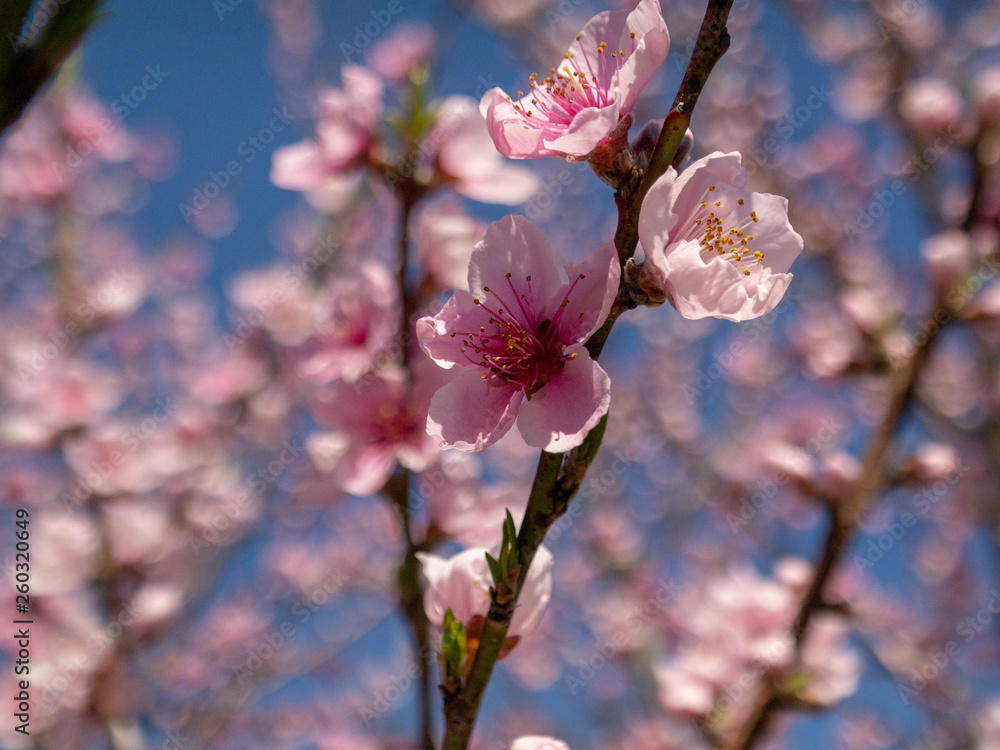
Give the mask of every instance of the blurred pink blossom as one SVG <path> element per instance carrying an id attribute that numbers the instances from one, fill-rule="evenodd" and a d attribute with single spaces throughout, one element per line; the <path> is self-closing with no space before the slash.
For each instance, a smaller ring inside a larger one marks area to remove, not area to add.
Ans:
<path id="1" fill-rule="evenodd" d="M 364 163 L 375 140 L 383 109 L 383 83 L 371 70 L 358 65 L 348 64 L 341 69 L 343 89 L 328 88 L 321 92 L 319 99 L 320 109 L 315 138 L 279 148 L 274 151 L 271 175 L 272 182 L 279 187 L 291 190 L 310 191 L 324 187 L 330 181 L 341 181 Z"/>
<path id="2" fill-rule="evenodd" d="M 387 81 L 400 81 L 405 79 L 416 69 L 429 63 L 435 49 L 437 40 L 433 27 L 423 22 L 407 22 L 400 25 L 394 32 L 379 40 L 373 45 L 366 58 L 368 65 Z"/>
<path id="3" fill-rule="evenodd" d="M 487 223 L 469 217 L 457 201 L 440 201 L 429 205 L 419 212 L 415 219 L 413 231 L 417 258 L 421 265 L 439 285 L 447 289 L 458 289 L 467 290 L 468 269 L 474 245 L 485 235 Z"/>
<path id="4" fill-rule="evenodd" d="M 335 276 L 317 296 L 315 304 L 318 331 L 304 346 L 304 358 L 298 368 L 299 376 L 311 382 L 326 383 L 339 379 L 353 383 L 375 366 L 378 355 L 391 348 L 396 338 L 399 321 L 399 291 L 393 275 L 381 264 L 373 262 L 362 263 L 357 276 L 344 274 Z"/>
<path id="5" fill-rule="evenodd" d="M 450 96 L 438 105 L 435 119 L 426 136 L 425 141 L 436 146 L 435 165 L 439 177 L 445 184 L 466 197 L 482 202 L 507 205 L 516 205 L 525 201 L 538 190 L 538 180 L 528 168 L 508 163 L 493 146 L 486 123 L 474 100 L 463 96 Z"/>
<path id="6" fill-rule="evenodd" d="M 415 384 L 409 384 L 401 370 L 386 369 L 365 378 L 356 385 L 341 383 L 316 393 L 312 403 L 312 412 L 320 423 L 330 428 L 335 432 L 313 434 L 308 441 L 309 452 L 319 470 L 331 472 L 337 484 L 347 492 L 360 495 L 371 494 L 381 489 L 399 464 L 416 471 L 425 470 L 438 452 L 436 442 L 425 433 L 427 409 L 432 394 L 447 377 L 446 373 L 427 362 L 426 366 L 417 365 Z"/>
<path id="7" fill-rule="evenodd" d="M 510 750 L 570 750 L 569 746 L 562 742 L 551 737 L 537 736 L 524 736 L 515 740 L 510 747 Z"/>

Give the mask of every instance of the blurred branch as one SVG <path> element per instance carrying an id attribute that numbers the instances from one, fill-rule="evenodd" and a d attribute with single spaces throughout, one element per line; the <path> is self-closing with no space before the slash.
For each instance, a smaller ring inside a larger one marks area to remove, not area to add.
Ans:
<path id="1" fill-rule="evenodd" d="M 567 510 L 602 442 L 607 420 L 607 414 L 579 446 L 565 454 L 541 453 L 524 518 L 518 533 L 517 542 L 521 567 L 514 589 L 499 596 L 496 588 L 491 591 L 492 602 L 486 618 L 474 660 L 463 685 L 456 688 L 443 688 L 446 726 L 443 750 L 465 750 L 468 746 L 475 720 L 495 663 L 503 647 L 512 618 L 531 563 L 549 528 Z M 698 98 L 715 64 L 729 47 L 729 36 L 725 25 L 733 0 L 710 0 L 695 48 L 671 110 L 667 117 L 645 173 L 638 167 L 615 191 L 615 200 L 619 215 L 615 241 L 622 266 L 631 259 L 638 243 L 638 219 L 642 202 L 650 187 L 671 163 L 685 133 Z M 586 344 L 590 357 L 597 359 L 617 318 L 635 305 L 622 277 L 618 296 L 605 322 Z"/>
<path id="2" fill-rule="evenodd" d="M 419 562 L 415 555 L 425 547 L 415 543 L 412 532 L 409 499 L 411 475 L 410 469 L 402 468 L 387 484 L 385 490 L 399 512 L 406 545 L 405 555 L 398 571 L 399 602 L 412 630 L 416 654 L 420 672 L 420 745 L 423 750 L 435 750 L 431 735 L 431 704 L 433 692 L 428 619 L 424 607 L 424 595 L 419 575 Z M 408 284 L 407 271 L 409 260 L 409 222 L 413 209 L 423 194 L 421 186 L 412 179 L 405 179 L 396 184 L 395 190 L 401 204 L 398 255 L 398 279 L 401 303 L 400 339 L 401 347 L 400 359 L 404 369 L 409 368 L 409 348 L 415 308 L 415 294 Z M 414 104 L 412 118 L 416 119 L 420 115 L 419 88 L 415 84 L 410 92 Z M 416 148 L 416 138 L 407 145 L 407 160 L 403 163 L 408 163 Z M 409 386 L 413 386 L 412 373 L 407 369 Z"/>
<path id="3" fill-rule="evenodd" d="M 89 26 L 97 20 L 100 0 L 63 0 L 51 8 L 52 3 L 44 3 L 29 17 L 31 0 L 5 0 L 0 13 L 0 33 L 4 37 L 0 42 L 0 134 L 16 121 L 37 91 L 51 78 L 65 58 L 71 53 Z M 52 14 L 47 23 L 42 15 L 50 10 Z"/>
<path id="4" fill-rule="evenodd" d="M 948 299 L 963 299 L 952 294 L 952 290 L 943 290 L 938 293 L 932 312 L 922 324 L 923 339 L 903 365 L 891 375 L 889 401 L 886 411 L 871 441 L 861 472 L 852 492 L 842 503 L 830 507 L 830 523 L 817 567 L 792 627 L 796 650 L 801 653 L 812 619 L 825 606 L 824 593 L 840 555 L 851 539 L 862 515 L 883 488 L 887 478 L 886 458 L 899 423 L 911 400 L 918 376 L 941 332 L 952 322 L 959 318 L 964 302 L 957 305 L 949 304 Z M 751 715 L 733 742 L 727 746 L 732 750 L 749 750 L 762 738 L 776 709 L 784 705 L 775 683 L 769 680 L 762 686 Z M 991 254 L 994 259 L 1000 258 L 1000 247 Z M 964 288 L 968 283 L 964 278 L 955 288 Z"/>

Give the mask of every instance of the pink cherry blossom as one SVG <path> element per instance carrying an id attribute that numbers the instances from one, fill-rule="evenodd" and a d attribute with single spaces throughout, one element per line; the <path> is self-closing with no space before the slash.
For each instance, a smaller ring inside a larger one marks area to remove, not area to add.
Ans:
<path id="1" fill-rule="evenodd" d="M 578 446 L 609 408 L 610 380 L 602 368 L 588 356 L 583 344 L 606 318 L 617 292 L 620 270 L 613 242 L 602 247 L 581 263 L 567 263 L 568 283 L 562 283 L 545 235 L 523 217 L 509 216 L 490 225 L 483 240 L 474 249 L 469 268 L 469 292 L 458 290 L 437 315 L 417 321 L 417 337 L 427 354 L 445 369 L 458 365 L 465 371 L 435 394 L 430 406 L 427 430 L 446 447 L 477 451 L 501 438 L 516 420 L 527 444 L 555 452 Z"/>
<path id="2" fill-rule="evenodd" d="M 767 314 L 778 304 L 793 278 L 788 269 L 803 247 L 803 239 L 789 226 L 786 198 L 744 191 L 746 177 L 739 153 L 715 153 L 696 161 L 678 175 L 672 167 L 652 186 L 644 201 L 639 220 L 639 237 L 646 256 L 640 279 L 647 291 L 664 295 L 684 317 L 694 319 L 712 316 L 738 322 Z"/>
<path id="3" fill-rule="evenodd" d="M 274 154 L 271 175 L 272 182 L 279 187 L 291 190 L 310 191 L 320 189 L 332 181 L 337 182 L 350 177 L 352 172 L 363 164 L 370 148 L 374 144 L 383 109 L 383 83 L 373 72 L 361 66 L 348 64 L 342 68 L 343 89 L 327 89 L 320 93 L 320 109 L 315 138 L 277 149 Z"/>
<path id="4" fill-rule="evenodd" d="M 317 297 L 315 316 L 317 320 L 317 335 L 311 338 L 304 347 L 304 359 L 298 369 L 299 376 L 312 382 L 327 383 L 338 379 L 353 382 L 372 369 L 379 354 L 390 348 L 396 335 L 399 322 L 399 290 L 392 275 L 386 267 L 376 262 L 371 261 L 361 264 L 359 276 L 340 275 L 335 277 Z"/>
<path id="5" fill-rule="evenodd" d="M 521 204 L 537 191 L 539 183 L 533 173 L 526 168 L 508 163 L 494 148 L 484 118 L 473 99 L 462 96 L 452 96 L 443 100 L 437 110 L 437 116 L 426 137 L 426 143 L 436 145 L 435 166 L 442 181 L 460 194 L 477 201 L 505 205 Z"/>
<path id="6" fill-rule="evenodd" d="M 417 553 L 426 585 L 424 604 L 428 619 L 438 628 L 442 626 L 446 610 L 450 608 L 456 620 L 468 625 L 475 616 L 485 617 L 490 605 L 490 591 L 493 581 L 485 555 L 490 550 L 475 546 L 447 559 L 428 553 Z M 508 638 L 526 634 L 538 624 L 551 597 L 553 556 L 547 548 L 540 546 L 533 560 L 518 601 L 518 605 L 508 632 Z"/>
<path id="7" fill-rule="evenodd" d="M 413 230 L 417 259 L 438 284 L 448 289 L 467 289 L 468 268 L 474 245 L 486 233 L 487 224 L 468 216 L 456 200 L 435 202 L 422 209 L 415 218 Z"/>
<path id="8" fill-rule="evenodd" d="M 422 22 L 404 22 L 396 31 L 375 43 L 366 57 L 367 63 L 386 81 L 401 81 L 407 78 L 412 71 L 427 64 L 431 58 L 438 40 L 432 26 Z"/>
<path id="9" fill-rule="evenodd" d="M 900 114 L 907 123 L 924 138 L 930 139 L 943 133 L 951 134 L 960 128 L 967 119 L 966 105 L 960 93 L 946 80 L 936 77 L 926 77 L 912 81 L 902 94 L 899 104 Z"/>
<path id="10" fill-rule="evenodd" d="M 427 408 L 431 395 L 448 375 L 421 357 L 426 366 L 415 363 L 416 383 L 411 387 L 399 371 L 386 369 L 355 384 L 341 383 L 317 394 L 313 401 L 313 413 L 322 424 L 332 429 L 333 433 L 322 433 L 310 436 L 307 449 L 319 469 L 332 472 L 335 481 L 344 491 L 359 495 L 373 494 L 382 487 L 399 464 L 417 471 L 423 471 L 438 453 L 436 443 L 425 432 Z"/>
<path id="11" fill-rule="evenodd" d="M 562 156 L 572 160 L 583 160 L 604 141 L 623 139 L 632 121 L 632 111 L 639 94 L 666 59 L 669 46 L 669 35 L 657 0 L 642 0 L 632 12 L 608 11 L 600 13 L 587 23 L 549 76 L 530 75 L 528 95 L 519 91 L 516 104 L 499 86 L 487 91 L 480 104 L 497 150 L 511 158 L 535 158 L 547 156 Z"/>
<path id="12" fill-rule="evenodd" d="M 539 736 L 526 736 L 516 739 L 511 745 L 510 750 L 570 750 L 569 746 L 562 742 L 551 737 Z"/>

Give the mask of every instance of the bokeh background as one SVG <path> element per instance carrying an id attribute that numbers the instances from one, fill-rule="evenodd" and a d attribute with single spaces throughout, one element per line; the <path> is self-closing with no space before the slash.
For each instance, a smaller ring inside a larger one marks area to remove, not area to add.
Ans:
<path id="1" fill-rule="evenodd" d="M 496 670 L 479 719 L 475 748 L 502 750 L 518 735 L 548 734 L 581 748 L 704 748 L 733 731 L 765 680 L 785 683 L 797 704 L 779 712 L 759 748 L 1000 748 L 998 480 L 1000 393 L 996 250 L 1000 205 L 1000 7 L 996 3 L 736 1 L 729 19 L 733 45 L 710 79 L 695 116 L 693 159 L 715 150 L 742 152 L 750 189 L 788 196 L 792 224 L 806 241 L 790 291 L 775 312 L 750 323 L 683 320 L 670 306 L 633 310 L 616 326 L 601 361 L 615 383 L 608 438 L 577 501 L 584 510 L 552 531 L 554 594 L 544 621 Z M 12 590 L 13 509 L 32 511 L 33 737 L 17 736 L 6 713 L 0 743 L 9 748 L 418 748 L 419 690 L 408 622 L 397 606 L 396 579 L 407 544 L 387 494 L 351 495 L 307 448 L 307 436 L 329 431 L 316 405 L 317 388 L 297 370 L 312 339 L 301 298 L 265 310 L 259 303 L 288 269 L 301 269 L 321 236 L 333 231 L 344 249 L 307 284 L 317 298 L 368 260 L 392 266 L 400 216 L 394 198 L 372 178 L 349 210 L 324 212 L 270 180 L 273 154 L 315 133 L 318 91 L 339 86 L 344 63 L 364 64 L 375 46 L 430 29 L 429 86 L 434 98 L 523 88 L 531 71 L 546 69 L 599 6 L 583 0 L 464 4 L 415 0 L 331 4 L 307 0 L 188 0 L 141 3 L 107 0 L 102 16 L 23 127 L 44 140 L 52 122 L 86 121 L 86 106 L 59 104 L 73 90 L 120 124 L 62 187 L 38 187 L 43 159 L 8 132 L 0 144 L 3 390 L 0 411 L 4 586 Z M 822 548 L 831 508 L 851 493 L 887 402 L 893 375 L 921 343 L 924 320 L 945 293 L 957 290 L 960 303 L 942 326 L 887 453 L 885 482 L 841 558 L 810 647 L 786 670 L 759 666 L 781 643 Z M 481 455 L 445 454 L 411 485 L 412 526 L 428 548 L 446 555 L 485 541 L 481 527 L 524 505 L 537 454 L 513 434 Z M 539 180 L 536 192 L 514 208 L 461 199 L 462 214 L 483 222 L 520 212 L 546 230 L 559 261 L 578 260 L 614 235 L 613 193 L 585 165 L 544 158 L 525 164 Z M 665 115 L 688 62 L 704 4 L 663 0 L 671 53 L 637 105 L 635 129 Z M 184 212 L 234 159 L 240 169 L 194 217 Z M 403 84 L 387 86 L 387 108 L 406 98 Z M 66 140 L 45 157 L 66 165 Z M 430 286 L 428 313 L 449 290 Z M 434 695 L 434 738 L 441 734 L 440 700 Z M 12 668 L 3 663 L 3 690 L 13 689 Z M 411 258 L 410 282 L 422 281 L 421 264 Z M 56 340 L 74 320 L 85 331 Z"/>

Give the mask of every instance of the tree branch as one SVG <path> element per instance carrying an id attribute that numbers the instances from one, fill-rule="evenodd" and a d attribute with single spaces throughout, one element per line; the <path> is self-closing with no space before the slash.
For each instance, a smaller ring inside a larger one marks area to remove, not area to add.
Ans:
<path id="1" fill-rule="evenodd" d="M 16 121 L 36 93 L 52 76 L 66 57 L 71 53 L 89 26 L 97 19 L 100 0 L 65 0 L 58 4 L 50 19 L 46 23 L 41 17 L 41 8 L 29 18 L 30 0 L 5 0 L 0 11 L 0 83 L 0 134 Z M 37 20 L 41 30 L 33 28 Z M 22 28 L 28 33 L 22 35 Z"/>
<path id="2" fill-rule="evenodd" d="M 454 691 L 443 687 L 446 727 L 443 750 L 466 750 L 478 711 L 495 663 L 503 646 L 517 602 L 532 561 L 549 528 L 566 510 L 570 501 L 579 488 L 601 444 L 607 420 L 607 415 L 588 435 L 582 445 L 565 454 L 542 452 L 517 540 L 521 568 L 513 597 L 499 601 L 495 594 L 485 620 L 473 663 L 463 685 Z M 643 174 L 641 165 L 616 189 L 615 200 L 619 215 L 615 241 L 622 266 L 633 257 L 638 242 L 638 219 L 642 202 L 650 187 L 672 161 L 686 130 L 699 95 L 713 67 L 729 46 L 729 36 L 725 26 L 732 0 L 710 0 L 694 52 L 672 108 L 666 118 L 647 170 Z M 623 277 L 617 298 L 605 322 L 586 344 L 590 357 L 597 359 L 615 322 L 624 311 L 635 307 Z"/>
<path id="3" fill-rule="evenodd" d="M 889 402 L 885 413 L 872 439 L 860 474 L 853 491 L 842 503 L 831 507 L 831 519 L 821 556 L 808 590 L 801 604 L 792 628 L 797 652 L 802 650 L 813 616 L 824 607 L 824 593 L 840 555 L 853 536 L 860 518 L 883 487 L 887 477 L 886 458 L 900 420 L 911 400 L 918 376 L 942 330 L 959 316 L 961 308 L 948 303 L 949 298 L 964 299 L 942 291 L 938 296 L 930 314 L 920 329 L 924 334 L 923 339 L 903 365 L 892 374 Z M 728 747 L 732 750 L 750 750 L 763 736 L 775 711 L 783 704 L 773 681 L 766 681 L 757 698 L 753 712 L 735 739 Z M 967 285 L 964 279 L 957 287 Z"/>

